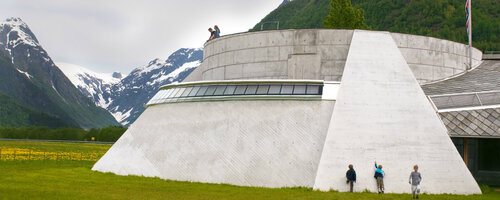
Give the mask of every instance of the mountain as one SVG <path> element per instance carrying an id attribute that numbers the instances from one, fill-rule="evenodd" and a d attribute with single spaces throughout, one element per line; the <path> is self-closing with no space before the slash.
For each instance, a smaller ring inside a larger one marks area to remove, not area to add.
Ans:
<path id="1" fill-rule="evenodd" d="M 291 2 L 291 0 L 283 0 L 283 1 L 278 7 L 284 6 L 285 5 Z"/>
<path id="2" fill-rule="evenodd" d="M 135 69 L 128 75 L 122 79 L 116 78 L 112 78 L 110 74 L 99 74 L 83 68 L 65 64 L 58 65 L 66 75 L 79 90 L 88 97 L 92 99 L 95 104 L 106 109 L 123 125 L 128 125 L 134 122 L 139 115 L 145 110 L 145 105 L 157 92 L 160 86 L 181 81 L 185 79 L 195 68 L 199 66 L 203 58 L 203 49 L 195 49 L 181 48 L 170 55 L 166 60 L 156 59 L 152 60 L 147 65 Z"/>
<path id="3" fill-rule="evenodd" d="M 68 77 L 75 87 L 79 89 L 83 94 L 91 99 L 96 105 L 105 109 L 108 107 L 111 102 L 111 87 L 115 84 L 119 83 L 122 77 L 121 73 L 117 72 L 111 73 L 97 73 L 80 66 L 68 63 L 55 63 L 67 77 Z"/>
<path id="4" fill-rule="evenodd" d="M 436 37 L 463 43 L 467 43 L 465 20 L 464 1 L 446 0 L 408 0 L 404 1 L 386 0 L 352 0 L 352 5 L 357 8 L 363 8 L 367 25 L 376 30 L 413 34 Z M 272 21 L 279 21 L 281 29 L 323 28 L 323 21 L 327 15 L 330 8 L 329 4 L 330 0 L 295 0 L 274 10 L 253 27 L 250 31 L 259 31 L 262 23 Z M 473 46 L 485 51 L 500 51 L 500 45 L 500 1 L 482 0 L 475 0 L 472 6 L 472 22 Z M 275 29 L 275 24 L 265 24 L 263 29 Z"/>
<path id="5" fill-rule="evenodd" d="M 18 104 L 30 110 L 40 112 L 52 116 L 76 127 L 88 128 L 109 126 L 118 124 L 110 114 L 105 110 L 94 105 L 94 103 L 81 93 L 59 69 L 39 43 L 37 39 L 28 26 L 28 25 L 18 18 L 10 18 L 0 24 L 0 63 L 0 80 L 2 83 L 0 87 L 0 92 Z"/>
<path id="6" fill-rule="evenodd" d="M 289 29 L 312 28 L 323 28 L 323 21 L 327 15 L 329 11 L 329 4 L 330 0 L 295 0 L 288 3 L 281 5 L 270 13 L 251 29 L 249 31 L 257 31 L 261 30 L 261 24 L 265 23 L 263 29 L 266 30 L 276 30 L 276 24 L 269 23 L 264 22 L 279 21 L 279 29 Z"/>

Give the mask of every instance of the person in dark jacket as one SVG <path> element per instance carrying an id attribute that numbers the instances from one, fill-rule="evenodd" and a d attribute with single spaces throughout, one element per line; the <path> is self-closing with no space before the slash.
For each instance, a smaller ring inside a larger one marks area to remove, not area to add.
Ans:
<path id="1" fill-rule="evenodd" d="M 207 41 L 207 42 L 215 38 L 215 31 L 211 28 L 208 29 L 208 30 L 211 34 L 208 40 Z"/>
<path id="2" fill-rule="evenodd" d="M 346 173 L 346 177 L 347 179 L 346 183 L 349 184 L 350 184 L 350 191 L 352 194 L 353 190 L 353 183 L 356 182 L 356 173 L 354 169 L 353 170 L 353 165 L 351 164 L 348 165 L 349 169 Z"/>
<path id="3" fill-rule="evenodd" d="M 384 173 L 382 169 L 382 165 L 378 165 L 376 161 L 375 162 L 375 173 L 374 177 L 376 180 L 378 193 L 384 193 L 384 184 L 383 179 L 385 174 Z"/>

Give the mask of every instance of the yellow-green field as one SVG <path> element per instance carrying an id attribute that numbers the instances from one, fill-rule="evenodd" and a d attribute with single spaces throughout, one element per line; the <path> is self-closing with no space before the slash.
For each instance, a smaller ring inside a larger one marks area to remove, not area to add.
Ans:
<path id="1" fill-rule="evenodd" d="M 0 199 L 343 199 L 348 200 L 353 199 L 411 199 L 411 195 L 403 194 L 345 193 L 333 192 L 320 192 L 307 188 L 283 188 L 275 189 L 248 187 L 243 187 L 221 184 L 215 184 L 195 183 L 163 180 L 158 178 L 150 178 L 134 176 L 119 176 L 109 173 L 101 173 L 90 170 L 97 159 L 74 159 L 75 156 L 63 156 L 56 159 L 16 159 L 0 160 Z M 0 149 L 5 152 L 20 151 L 45 152 L 62 152 L 74 155 L 84 154 L 89 155 L 93 154 L 102 155 L 112 145 L 71 143 L 0 141 Z M 500 199 L 500 192 L 487 187 L 482 187 L 485 194 L 468 196 L 452 195 L 422 195 L 421 199 L 439 199 L 476 200 L 483 199 L 487 200 Z"/>
<path id="2" fill-rule="evenodd" d="M 65 160 L 96 161 L 112 146 L 109 144 L 76 143 L 50 142 L 17 141 L 6 141 L 0 140 L 0 160 Z"/>

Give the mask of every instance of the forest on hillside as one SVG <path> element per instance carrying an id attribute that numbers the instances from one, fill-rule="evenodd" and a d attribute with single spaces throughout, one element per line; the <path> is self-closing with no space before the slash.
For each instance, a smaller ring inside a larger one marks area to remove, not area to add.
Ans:
<path id="1" fill-rule="evenodd" d="M 464 1 L 450 0 L 352 0 L 352 5 L 357 8 L 363 8 L 366 24 L 373 30 L 380 30 L 429 36 L 455 41 L 463 43 L 467 43 L 465 23 L 465 14 Z M 295 0 L 287 4 L 276 9 L 269 14 L 249 31 L 258 31 L 261 27 L 261 23 L 272 21 L 280 21 L 280 29 L 319 28 L 323 28 L 323 22 L 329 11 L 329 6 L 330 0 Z M 500 1 L 482 0 L 474 0 L 472 6 L 473 46 L 484 51 L 500 51 Z M 276 29 L 276 24 L 265 24 L 264 30 Z"/>

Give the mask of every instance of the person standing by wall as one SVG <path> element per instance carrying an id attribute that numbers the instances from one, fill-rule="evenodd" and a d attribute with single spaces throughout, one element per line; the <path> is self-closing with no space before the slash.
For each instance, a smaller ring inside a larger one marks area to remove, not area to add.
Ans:
<path id="1" fill-rule="evenodd" d="M 211 28 L 208 29 L 208 30 L 211 34 L 208 40 L 207 41 L 207 42 L 215 38 L 215 31 Z"/>
<path id="2" fill-rule="evenodd" d="M 350 184 L 350 191 L 352 194 L 353 190 L 353 183 L 356 182 L 356 173 L 354 169 L 353 170 L 353 165 L 351 164 L 349 164 L 349 170 L 346 172 L 347 184 Z"/>
<path id="3" fill-rule="evenodd" d="M 219 38 L 220 36 L 220 30 L 218 26 L 216 25 L 214 26 L 215 32 L 215 37 L 213 38 Z"/>
<path id="4" fill-rule="evenodd" d="M 378 193 L 384 193 L 384 184 L 383 179 L 385 175 L 382 169 L 382 165 L 378 165 L 376 161 L 375 162 L 375 173 L 374 177 L 376 180 Z"/>
<path id="5" fill-rule="evenodd" d="M 418 172 L 418 165 L 414 165 L 414 170 L 415 171 L 411 172 L 409 179 L 409 183 L 411 184 L 412 198 L 415 199 L 415 198 L 418 199 L 419 197 L 420 190 L 420 186 L 419 186 L 422 179 L 420 172 Z"/>

